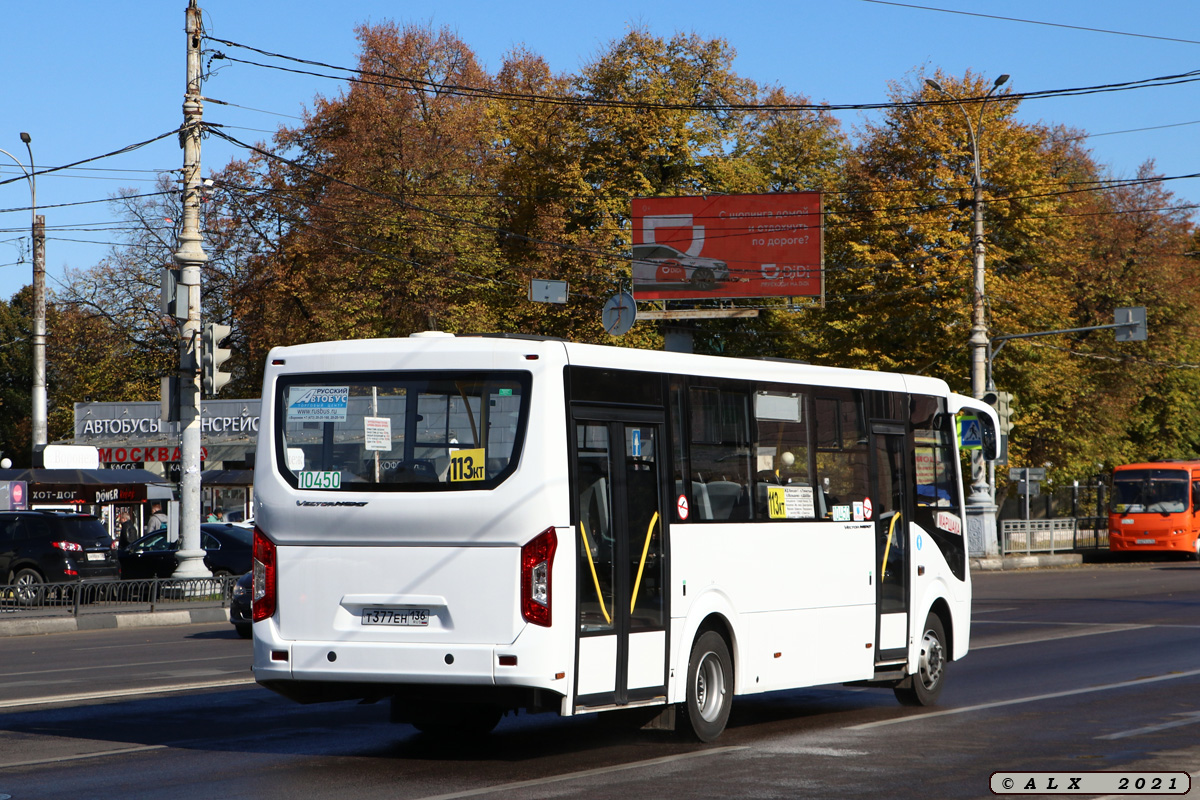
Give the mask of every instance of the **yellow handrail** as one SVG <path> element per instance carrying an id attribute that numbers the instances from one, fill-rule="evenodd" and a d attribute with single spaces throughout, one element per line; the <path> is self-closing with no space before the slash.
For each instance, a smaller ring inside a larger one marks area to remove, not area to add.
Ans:
<path id="1" fill-rule="evenodd" d="M 880 580 L 881 584 L 886 573 L 886 567 L 889 555 L 895 524 L 897 520 L 901 516 L 900 512 L 896 512 L 892 518 L 889 528 L 888 536 L 881 570 Z"/>
<path id="2" fill-rule="evenodd" d="M 612 620 L 608 612 L 602 595 L 594 562 L 591 552 L 590 545 L 582 520 L 580 523 L 580 529 L 588 559 L 597 595 L 606 623 L 611 624 Z"/>
<path id="3" fill-rule="evenodd" d="M 637 575 L 633 589 L 630 612 L 632 614 L 635 608 L 639 587 L 647 557 L 651 538 L 654 527 L 660 515 L 656 510 L 649 524 Z"/>

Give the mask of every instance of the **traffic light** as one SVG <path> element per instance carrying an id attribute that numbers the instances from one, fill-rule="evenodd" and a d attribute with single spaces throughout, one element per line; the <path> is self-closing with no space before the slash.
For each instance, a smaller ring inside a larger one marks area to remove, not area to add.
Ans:
<path id="1" fill-rule="evenodd" d="M 1011 421 L 1013 396 L 1011 392 L 995 391 L 987 391 L 982 399 L 994 408 L 998 417 L 1000 432 L 1007 436 L 1015 425 Z"/>
<path id="2" fill-rule="evenodd" d="M 208 323 L 204 325 L 202 336 L 203 351 L 202 362 L 202 381 L 204 393 L 208 395 L 216 395 L 231 379 L 231 375 L 221 370 L 221 366 L 231 357 L 231 350 L 217 346 L 231 335 L 231 326 L 214 323 Z"/>
<path id="3" fill-rule="evenodd" d="M 1013 395 L 1009 392 L 997 392 L 997 402 L 995 407 L 999 418 L 1000 431 L 1007 436 L 1015 426 L 1012 420 Z"/>

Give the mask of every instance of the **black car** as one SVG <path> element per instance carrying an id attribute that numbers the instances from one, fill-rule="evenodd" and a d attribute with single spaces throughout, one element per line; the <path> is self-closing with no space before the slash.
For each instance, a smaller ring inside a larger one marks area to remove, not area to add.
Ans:
<path id="1" fill-rule="evenodd" d="M 252 637 L 252 614 L 251 605 L 253 572 L 249 572 L 240 577 L 234 585 L 229 612 L 231 622 L 240 636 L 247 639 Z"/>
<path id="2" fill-rule="evenodd" d="M 206 554 L 203 562 L 214 576 L 240 575 L 249 571 L 251 567 L 253 531 L 247 528 L 223 523 L 206 523 L 201 525 L 201 546 Z M 177 567 L 176 554 L 181 544 L 177 541 L 170 541 L 166 529 L 161 529 L 144 536 L 118 551 L 122 577 L 126 579 L 170 578 Z"/>
<path id="3" fill-rule="evenodd" d="M 39 584 L 84 581 L 116 580 L 120 577 L 121 567 L 117 556 L 116 545 L 100 519 L 92 515 L 38 511 L 0 511 L 0 581 L 30 592 Z"/>

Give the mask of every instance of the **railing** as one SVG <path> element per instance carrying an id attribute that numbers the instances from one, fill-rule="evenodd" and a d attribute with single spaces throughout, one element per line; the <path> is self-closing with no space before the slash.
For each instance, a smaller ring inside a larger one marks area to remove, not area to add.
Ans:
<path id="1" fill-rule="evenodd" d="M 1006 555 L 1022 553 L 1026 554 L 1047 552 L 1052 553 L 1088 549 L 1106 549 L 1108 545 L 1107 519 L 1100 517 L 1080 517 L 1037 520 L 1001 520 L 1001 554 Z"/>
<path id="2" fill-rule="evenodd" d="M 124 612 L 151 612 L 189 607 L 206 606 L 225 608 L 229 606 L 236 577 L 225 576 L 206 578 L 131 580 L 89 582 L 49 583 L 17 586 L 0 584 L 0 619 L 12 619 L 16 616 L 35 616 L 40 617 L 69 616 L 78 617 L 86 614 Z"/>

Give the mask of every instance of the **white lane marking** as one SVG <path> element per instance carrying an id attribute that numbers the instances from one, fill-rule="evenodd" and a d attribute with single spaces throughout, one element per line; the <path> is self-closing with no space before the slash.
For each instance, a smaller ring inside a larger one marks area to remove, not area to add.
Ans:
<path id="1" fill-rule="evenodd" d="M 69 756 L 64 756 L 18 762 L 0 763 L 0 768 L 23 767 L 58 763 L 127 754 L 166 749 L 168 745 L 147 745 L 119 749 L 77 754 Z"/>
<path id="2" fill-rule="evenodd" d="M 864 730 L 892 725 L 923 721 L 929 719 L 1033 702 L 1144 685 L 1152 683 L 1196 676 L 1200 675 L 1200 669 L 1122 682 L 1013 699 L 913 715 L 850 726 L 844 730 Z"/>
<path id="3" fill-rule="evenodd" d="M 76 667 L 69 667 L 21 672 L 0 672 L 0 678 L 6 678 L 27 675 L 42 675 L 63 673 L 86 672 L 93 674 L 99 671 L 118 671 L 125 672 L 131 669 L 136 668 L 180 664 L 190 664 L 205 661 L 227 661 L 235 658 L 231 656 L 214 656 L 212 657 L 188 658 L 180 658 L 154 661 L 134 662 L 104 666 L 87 665 Z M 250 661 L 249 657 L 245 660 Z"/>
<path id="4" fill-rule="evenodd" d="M 1138 630 L 1151 628 L 1157 626 L 1145 625 L 1102 625 L 1097 624 L 1094 629 L 1065 632 L 1061 631 L 1048 631 L 1041 634 L 1031 635 L 1021 639 L 987 644 L 976 644 L 973 640 L 970 649 L 973 651 L 1001 647 L 1025 645 L 1048 641 Z M 1077 625 L 1077 623 L 1065 623 L 1063 624 Z"/>
<path id="5" fill-rule="evenodd" d="M 575 780 L 679 761 L 723 754 L 750 749 L 748 746 L 729 746 L 662 757 L 629 763 L 578 771 L 550 777 L 508 783 L 457 792 L 424 797 L 418 800 L 449 800 L 493 794 L 504 794 L 517 790 L 561 782 Z"/>
<path id="6" fill-rule="evenodd" d="M 205 689 L 237 687 L 256 684 L 252 677 L 217 681 L 159 686 L 152 686 L 65 695 L 57 695 L 29 698 L 18 700 L 0 701 L 0 709 L 11 709 L 31 706 L 81 702 L 183 692 Z"/>
<path id="7" fill-rule="evenodd" d="M 977 608 L 972 609 L 972 614 L 974 615 L 991 613 L 995 613 L 1018 610 L 1015 606 L 1011 608 L 983 609 Z"/>
<path id="8" fill-rule="evenodd" d="M 1178 727 L 1196 724 L 1200 724 L 1200 711 L 1196 712 L 1184 712 L 1177 715 L 1185 718 L 1179 720 L 1141 728 L 1128 730 L 1096 737 L 1095 738 L 1103 740 L 1115 740 L 1148 733 L 1153 733 Z"/>

